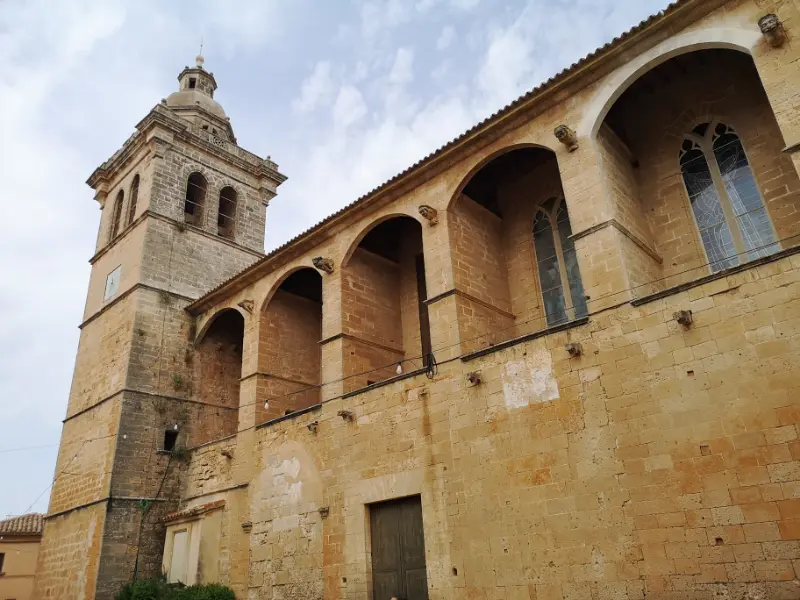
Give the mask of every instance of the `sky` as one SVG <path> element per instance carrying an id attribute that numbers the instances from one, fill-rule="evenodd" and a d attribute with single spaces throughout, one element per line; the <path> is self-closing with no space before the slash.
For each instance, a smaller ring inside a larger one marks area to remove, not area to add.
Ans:
<path id="1" fill-rule="evenodd" d="M 535 86 L 668 4 L 668 0 L 209 0 L 0 0 L 0 210 L 7 216 L 0 221 L 0 471 L 0 518 L 33 510 L 45 513 L 71 380 L 100 211 L 85 180 L 95 168 L 117 150 L 152 107 L 177 88 L 176 77 L 185 65 L 192 65 L 202 40 L 206 68 L 214 73 L 219 86 L 215 96 L 229 114 L 240 145 L 261 156 L 270 156 L 288 177 L 267 211 L 266 252 L 393 176 Z"/>

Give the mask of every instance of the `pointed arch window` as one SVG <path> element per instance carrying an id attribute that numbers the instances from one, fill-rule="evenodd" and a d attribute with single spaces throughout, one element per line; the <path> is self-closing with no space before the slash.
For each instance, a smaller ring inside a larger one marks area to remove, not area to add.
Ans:
<path id="1" fill-rule="evenodd" d="M 115 239 L 119 233 L 121 221 L 124 197 L 124 193 L 121 189 L 117 194 L 113 209 L 111 233 L 110 240 Z"/>
<path id="2" fill-rule="evenodd" d="M 237 192 L 230 186 L 226 186 L 220 191 L 217 225 L 218 223 L 218 235 L 225 237 L 233 237 L 234 233 L 234 228 L 237 204 Z"/>
<path id="3" fill-rule="evenodd" d="M 572 232 L 565 200 L 558 198 L 553 198 L 542 204 L 537 211 L 533 226 L 533 237 L 539 276 L 548 327 L 586 316 L 588 311 L 574 244 L 571 238 Z"/>
<path id="4" fill-rule="evenodd" d="M 201 226 L 203 221 L 203 213 L 205 202 L 207 187 L 207 182 L 204 176 L 198 172 L 194 172 L 188 177 L 184 207 L 184 221 L 197 226 Z"/>
<path id="5" fill-rule="evenodd" d="M 136 213 L 139 189 L 140 178 L 138 174 L 135 176 L 131 185 L 130 193 L 130 197 L 127 220 L 127 225 L 129 225 L 133 222 Z"/>
<path id="6" fill-rule="evenodd" d="M 715 272 L 777 252 L 779 248 L 774 230 L 740 139 L 732 127 L 719 122 L 711 122 L 699 125 L 685 137 L 679 153 L 681 171 L 695 219 L 711 270 Z"/>

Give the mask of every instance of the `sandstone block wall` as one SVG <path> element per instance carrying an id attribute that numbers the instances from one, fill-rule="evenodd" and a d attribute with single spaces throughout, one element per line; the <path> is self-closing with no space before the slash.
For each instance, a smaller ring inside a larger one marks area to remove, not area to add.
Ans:
<path id="1" fill-rule="evenodd" d="M 237 447 L 237 460 L 254 461 L 247 495 L 252 532 L 239 534 L 250 543 L 249 597 L 319 597 L 366 598 L 371 587 L 367 503 L 413 494 L 421 494 L 431 598 L 662 598 L 758 595 L 789 598 L 795 593 L 800 552 L 796 495 L 800 492 L 796 393 L 800 336 L 800 260 L 797 254 L 637 306 L 629 304 L 592 316 L 589 323 L 470 359 L 457 359 L 441 366 L 433 381 L 422 375 L 322 405 L 317 410 L 256 429 L 255 455 L 245 458 Z M 230 471 L 208 446 L 192 457 L 185 495 L 202 489 L 207 495 L 231 485 Z M 694 325 L 687 330 L 674 321 L 673 311 L 687 307 L 694 311 Z M 563 347 L 569 342 L 581 343 L 584 355 L 571 359 Z M 470 387 L 464 374 L 479 370 L 482 383 Z M 355 413 L 351 423 L 336 414 L 341 408 Z M 316 433 L 306 426 L 316 420 Z"/>

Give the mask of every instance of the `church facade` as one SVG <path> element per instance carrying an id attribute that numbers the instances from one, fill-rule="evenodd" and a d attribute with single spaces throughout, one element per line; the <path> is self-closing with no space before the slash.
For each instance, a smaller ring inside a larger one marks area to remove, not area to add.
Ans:
<path id="1" fill-rule="evenodd" d="M 89 178 L 102 214 L 75 370 L 37 572 L 37 599 L 108 599 L 131 578 L 161 575 L 183 584 L 221 582 L 248 599 L 494 599 L 800 598 L 800 123 L 800 4 L 795 0 L 678 0 L 670 7 L 554 77 L 400 174 L 265 256 L 262 251 L 267 207 L 285 178 L 275 163 L 238 147 L 228 116 L 213 98 L 217 80 L 199 63 L 179 74 L 179 88 L 138 123 L 135 134 Z"/>

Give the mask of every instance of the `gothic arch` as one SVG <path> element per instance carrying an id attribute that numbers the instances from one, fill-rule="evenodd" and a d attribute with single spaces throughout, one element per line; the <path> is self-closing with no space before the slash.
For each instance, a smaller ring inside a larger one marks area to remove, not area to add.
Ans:
<path id="1" fill-rule="evenodd" d="M 295 273 L 304 269 L 309 269 L 316 270 L 311 264 L 298 264 L 283 272 L 272 284 L 263 298 L 257 302 L 257 314 L 261 314 L 268 306 L 270 301 L 281 286 L 287 279 Z"/>
<path id="2" fill-rule="evenodd" d="M 381 224 L 394 218 L 400 218 L 405 217 L 410 218 L 418 222 L 420 226 L 425 225 L 419 215 L 410 214 L 402 212 L 394 212 L 377 217 L 367 225 L 363 227 L 360 231 L 348 246 L 348 248 L 340 262 L 340 266 L 342 269 L 346 268 L 353 254 L 365 237 L 376 227 Z M 424 235 L 423 242 L 424 244 Z"/>
<path id="3" fill-rule="evenodd" d="M 220 309 L 207 318 L 207 320 L 203 321 L 201 326 L 194 338 L 194 345 L 195 347 L 202 342 L 209 329 L 218 318 L 223 314 L 229 311 L 234 311 L 240 314 L 246 325 L 248 315 L 241 309 L 237 307 L 225 307 Z"/>
<path id="4" fill-rule="evenodd" d="M 540 144 L 523 142 L 505 146 L 493 152 L 477 161 L 461 179 L 459 184 L 454 191 L 447 203 L 446 208 L 448 211 L 453 207 L 465 188 L 477 173 L 490 163 L 501 156 L 517 150 L 526 149 L 539 149 L 555 153 L 553 149 L 547 146 Z"/>
<path id="5" fill-rule="evenodd" d="M 679 55 L 707 49 L 727 49 L 752 54 L 752 49 L 761 39 L 761 34 L 757 29 L 721 28 L 709 28 L 680 34 L 666 40 L 637 56 L 610 75 L 600 87 L 586 107 L 583 118 L 578 128 L 578 136 L 595 138 L 609 111 L 622 94 L 637 80 L 644 74 L 661 64 Z"/>

